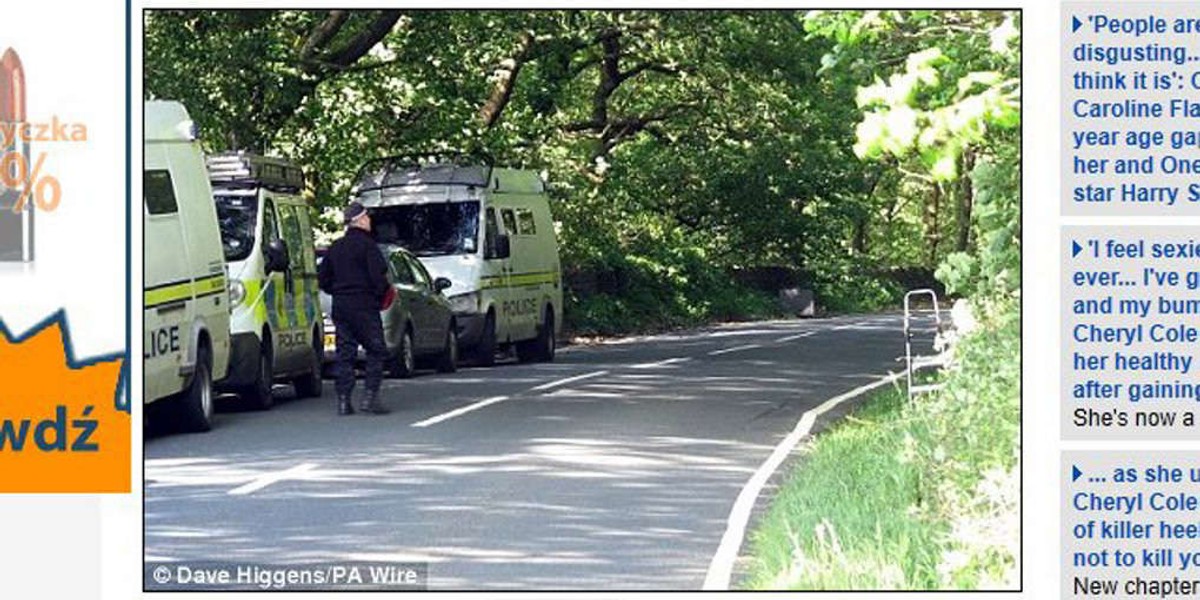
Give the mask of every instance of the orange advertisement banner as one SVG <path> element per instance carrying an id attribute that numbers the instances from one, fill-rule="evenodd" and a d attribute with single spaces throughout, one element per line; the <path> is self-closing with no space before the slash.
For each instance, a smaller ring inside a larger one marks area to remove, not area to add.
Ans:
<path id="1" fill-rule="evenodd" d="M 74 358 L 64 313 L 59 311 L 21 336 L 15 336 L 0 322 L 0 493 L 129 493 L 131 486 L 131 414 L 117 404 L 124 376 L 125 356 L 118 354 L 78 361 Z"/>

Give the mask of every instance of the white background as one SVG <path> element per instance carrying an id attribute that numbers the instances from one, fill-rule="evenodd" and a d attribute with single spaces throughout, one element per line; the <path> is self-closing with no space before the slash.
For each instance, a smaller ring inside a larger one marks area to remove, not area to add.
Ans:
<path id="1" fill-rule="evenodd" d="M 33 156 L 45 150 L 47 156 L 42 172 L 59 178 L 63 198 L 56 212 L 36 214 L 36 261 L 32 264 L 0 263 L 0 318 L 18 336 L 60 308 L 66 309 L 77 359 L 122 351 L 125 345 L 125 299 L 124 20 L 123 0 L 72 2 L 61 0 L 38 0 L 31 2 L 5 2 L 0 20 L 0 52 L 10 46 L 18 52 L 25 69 L 29 121 L 46 122 L 56 115 L 63 121 L 86 123 L 90 137 L 86 143 L 32 144 Z M 101 500 L 94 496 L 24 496 L 0 496 L 0 580 L 4 595 L 23 590 L 22 597 L 96 598 L 100 582 L 100 528 Z M 130 504 L 132 497 L 118 500 Z"/>
<path id="2" fill-rule="evenodd" d="M 71 163 L 66 153 L 57 152 L 50 162 L 63 182 L 65 199 L 60 213 L 40 221 L 41 255 L 34 273 L 5 273 L 0 285 L 6 293 L 15 281 L 27 286 L 19 296 L 0 292 L 0 314 L 17 330 L 64 304 L 75 324 L 76 344 L 81 353 L 113 351 L 122 345 L 122 324 L 112 316 L 120 312 L 123 278 L 113 262 L 120 254 L 123 171 L 122 121 L 123 7 L 115 1 L 85 3 L 39 0 L 5 8 L 0 43 L 17 45 L 29 71 L 31 116 L 41 118 L 56 108 L 63 117 L 86 119 L 93 128 L 88 150 Z M 1059 41 L 1069 28 L 1060 21 L 1059 3 L 1022 1 L 1005 3 L 973 2 L 978 7 L 1023 7 L 1024 93 L 1024 425 L 1023 598 L 1057 597 L 1059 567 L 1058 516 L 1061 449 L 1112 448 L 1113 444 L 1059 442 L 1059 267 L 1062 249 L 1061 223 L 1113 225 L 1103 220 L 1059 218 L 1059 125 L 1058 69 Z M 0 503 L 0 582 L 20 597 L 137 598 L 141 589 L 141 429 L 134 426 L 134 494 L 120 497 L 6 498 Z M 133 140 L 140 140 L 141 71 L 140 2 L 134 2 L 134 97 Z M 1130 449 L 1195 448 L 1195 443 L 1130 443 L 1117 446 Z M 133 273 L 140 274 L 140 218 L 134 220 Z M 134 305 L 132 356 L 140 356 L 140 309 Z M 802 3 L 758 2 L 737 7 L 804 9 Z M 131 380 L 133 397 L 141 397 L 141 366 L 134 360 Z M 593 7 L 599 4 L 524 2 L 523 7 Z M 804 597 L 879 598 L 878 594 L 809 594 Z M 51 250 L 55 229 L 67 237 L 86 234 Z M 693 3 L 657 6 L 730 7 L 730 3 Z M 480 7 L 480 3 L 438 2 L 436 7 Z M 872 7 L 905 7 L 904 3 L 874 1 Z M 93 523 L 98 503 L 102 518 L 99 533 Z M 134 165 L 140 165 L 140 143 L 134 143 Z M 276 6 L 320 5 L 293 0 Z M 134 198 L 140 197 L 140 177 L 134 177 Z M 827 0 L 820 7 L 856 6 Z M 150 3 L 146 6 L 176 6 L 184 2 Z M 995 597 L 981 594 L 958 594 L 949 597 Z M 1174 224 L 1195 224 L 1197 220 L 1173 219 Z M 141 422 L 136 401 L 134 423 Z M 756 599 L 783 595 L 755 594 Z M 154 594 L 165 598 L 191 596 Z"/>

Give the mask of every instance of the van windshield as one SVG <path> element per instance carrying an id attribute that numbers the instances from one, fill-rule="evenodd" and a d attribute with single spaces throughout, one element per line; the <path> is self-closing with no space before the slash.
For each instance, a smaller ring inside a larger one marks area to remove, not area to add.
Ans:
<path id="1" fill-rule="evenodd" d="M 215 200 L 224 253 L 225 261 L 237 261 L 246 259 L 250 254 L 254 246 L 256 233 L 257 196 L 215 195 Z"/>
<path id="2" fill-rule="evenodd" d="M 479 208 L 478 201 L 399 205 L 371 209 L 372 228 L 377 242 L 402 246 L 417 256 L 434 256 L 464 254 L 473 254 L 477 251 Z"/>

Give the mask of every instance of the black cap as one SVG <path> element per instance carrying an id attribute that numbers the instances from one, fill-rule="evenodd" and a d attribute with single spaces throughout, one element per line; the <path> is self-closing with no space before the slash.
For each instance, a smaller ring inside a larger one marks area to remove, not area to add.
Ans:
<path id="1" fill-rule="evenodd" d="M 351 201 L 343 210 L 343 219 L 345 224 L 348 224 L 366 212 L 365 207 L 360 203 L 356 201 Z"/>

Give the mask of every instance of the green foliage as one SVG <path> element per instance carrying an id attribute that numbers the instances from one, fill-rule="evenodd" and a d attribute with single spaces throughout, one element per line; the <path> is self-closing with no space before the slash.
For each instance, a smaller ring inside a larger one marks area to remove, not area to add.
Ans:
<path id="1" fill-rule="evenodd" d="M 1011 154 L 997 157 L 996 161 L 980 163 L 971 174 L 976 191 L 977 208 L 973 225 L 979 243 L 977 253 L 957 253 L 950 255 L 936 273 L 951 292 L 980 299 L 1013 296 L 1019 291 L 1021 280 L 1019 160 Z"/>
<path id="2" fill-rule="evenodd" d="M 1020 518 L 1019 510 L 1020 332 L 1018 304 L 1010 301 L 995 304 L 979 331 L 965 337 L 956 350 L 957 367 L 942 377 L 945 387 L 938 393 L 920 397 L 909 406 L 900 387 L 874 396 L 850 420 L 817 437 L 751 536 L 751 566 L 744 588 L 762 589 L 1015 589 L 1018 585 Z"/>
<path id="3" fill-rule="evenodd" d="M 965 148 L 989 156 L 996 152 L 996 132 L 1012 126 L 1018 24 L 1012 13 L 992 11 L 604 11 L 155 10 L 145 13 L 145 89 L 148 97 L 181 99 L 199 123 L 207 150 L 246 148 L 293 159 L 306 167 L 316 215 L 345 203 L 356 170 L 368 158 L 408 152 L 453 149 L 489 151 L 500 164 L 538 170 L 550 181 L 565 270 L 619 269 L 633 281 L 616 301 L 578 297 L 573 310 L 584 330 L 620 320 L 608 314 L 620 309 L 661 327 L 706 318 L 758 314 L 764 299 L 727 283 L 731 269 L 781 265 L 817 273 L 818 304 L 840 310 L 870 309 L 894 300 L 895 291 L 869 274 L 888 267 L 935 266 L 957 249 L 975 257 L 974 248 L 930 247 L 929 240 L 953 238 L 953 221 L 926 206 L 931 184 L 909 174 L 929 169 L 920 162 L 929 147 L 957 157 Z M 861 161 L 854 152 L 878 146 L 874 160 Z M 936 157 L 933 178 L 946 178 Z M 322 228 L 336 228 L 336 220 L 321 219 Z"/>

